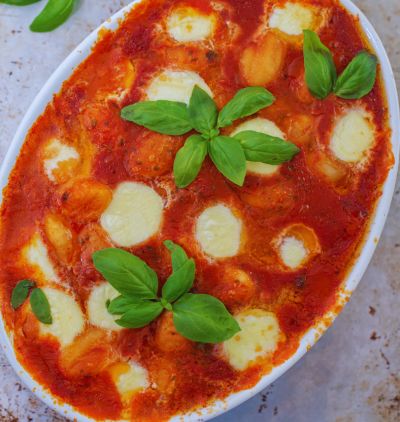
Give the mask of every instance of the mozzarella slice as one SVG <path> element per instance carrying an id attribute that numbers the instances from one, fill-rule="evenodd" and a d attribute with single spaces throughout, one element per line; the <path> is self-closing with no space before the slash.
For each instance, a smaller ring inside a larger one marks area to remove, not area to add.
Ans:
<path id="1" fill-rule="evenodd" d="M 279 252 L 283 263 L 288 267 L 292 269 L 296 269 L 303 263 L 307 256 L 308 252 L 303 242 L 295 237 L 291 236 L 283 238 L 279 248 Z"/>
<path id="2" fill-rule="evenodd" d="M 338 119 L 334 127 L 330 142 L 330 148 L 334 155 L 341 160 L 350 163 L 354 163 L 361 162 L 366 156 L 368 151 L 373 145 L 375 137 L 375 129 L 371 115 L 362 108 L 355 108 L 348 111 Z"/>
<path id="3" fill-rule="evenodd" d="M 295 3 L 288 2 L 282 7 L 275 7 L 269 19 L 269 27 L 278 29 L 283 32 L 289 35 L 301 35 L 304 29 L 314 29 L 316 19 L 314 10 L 308 7 Z"/>
<path id="4" fill-rule="evenodd" d="M 112 315 L 108 312 L 106 305 L 107 301 L 110 301 L 116 298 L 119 294 L 117 290 L 112 287 L 109 283 L 104 282 L 94 287 L 89 296 L 87 303 L 87 310 L 90 323 L 95 326 L 108 330 L 120 330 L 123 328 L 115 323 L 115 320 L 121 317 Z"/>
<path id="5" fill-rule="evenodd" d="M 123 362 L 119 362 L 110 368 L 111 375 L 115 384 L 117 389 L 121 396 L 123 401 L 128 401 L 132 394 L 148 387 L 149 385 L 148 374 L 147 370 L 135 362 L 131 362 L 127 363 Z"/>
<path id="6" fill-rule="evenodd" d="M 213 95 L 210 89 L 203 79 L 196 73 L 191 71 L 178 71 L 166 70 L 154 78 L 147 89 L 147 96 L 149 101 L 163 100 L 176 101 L 188 104 L 192 93 L 194 86 L 197 85 L 204 90 L 211 96 Z"/>
<path id="7" fill-rule="evenodd" d="M 259 309 L 252 309 L 238 314 L 234 317 L 238 323 L 241 329 L 236 335 L 223 343 L 223 351 L 230 365 L 237 370 L 244 370 L 247 368 L 259 358 L 274 352 L 281 337 L 281 333 L 278 321 L 275 314 Z"/>
<path id="8" fill-rule="evenodd" d="M 75 337 L 82 332 L 85 324 L 83 313 L 78 303 L 68 294 L 58 289 L 47 287 L 41 288 L 49 301 L 53 323 L 48 325 L 39 322 L 41 335 L 50 335 L 56 337 L 62 347 L 64 347 L 72 343 Z"/>
<path id="9" fill-rule="evenodd" d="M 103 228 L 114 242 L 120 246 L 129 247 L 141 243 L 157 233 L 161 225 L 163 205 L 162 199 L 153 189 L 142 183 L 130 182 L 125 182 L 120 184 L 114 192 L 112 200 L 108 207 L 101 216 L 100 221 Z"/>
<path id="10" fill-rule="evenodd" d="M 201 14 L 196 9 L 189 7 L 182 7 L 174 10 L 168 18 L 167 21 L 167 29 L 170 36 L 179 42 L 186 42 L 201 41 L 210 37 L 214 31 L 215 21 L 214 17 Z"/>
<path id="11" fill-rule="evenodd" d="M 263 133 L 268 135 L 285 139 L 285 135 L 279 128 L 275 123 L 267 119 L 261 118 L 255 118 L 245 122 L 240 125 L 232 132 L 232 136 L 240 132 L 247 131 L 254 131 Z M 247 171 L 253 173 L 260 175 L 271 175 L 276 173 L 279 169 L 281 165 L 272 165 L 264 163 L 258 162 L 253 162 L 247 161 Z"/>
<path id="12" fill-rule="evenodd" d="M 56 182 L 56 178 L 53 172 L 58 169 L 61 163 L 66 162 L 70 160 L 75 161 L 79 160 L 80 156 L 76 149 L 59 141 L 58 139 L 53 139 L 46 147 L 44 152 L 46 157 L 43 161 L 44 169 L 48 177 L 51 181 Z"/>
<path id="13" fill-rule="evenodd" d="M 47 248 L 39 234 L 35 233 L 23 251 L 23 256 L 28 263 L 30 265 L 34 268 L 35 272 L 35 276 L 39 279 L 50 282 L 60 282 L 59 278 L 51 261 L 49 257 Z"/>
<path id="14" fill-rule="evenodd" d="M 230 209 L 224 205 L 219 204 L 208 208 L 198 217 L 196 225 L 196 238 L 205 254 L 218 258 L 222 258 L 234 256 L 238 253 L 240 246 L 242 223 L 240 219 L 236 218 Z"/>

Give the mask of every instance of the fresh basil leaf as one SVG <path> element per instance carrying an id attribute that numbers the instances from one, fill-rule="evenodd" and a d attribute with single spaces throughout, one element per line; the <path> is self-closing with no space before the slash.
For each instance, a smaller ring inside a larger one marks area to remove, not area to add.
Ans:
<path id="1" fill-rule="evenodd" d="M 49 0 L 45 7 L 42 11 L 34 20 L 30 25 L 30 29 L 34 32 L 47 32 L 53 30 L 65 22 L 69 17 L 72 14 L 76 0 Z"/>
<path id="2" fill-rule="evenodd" d="M 37 2 L 41 0 L 0 0 L 0 3 L 9 4 L 9 5 L 24 6 L 32 4 Z"/>
<path id="3" fill-rule="evenodd" d="M 236 321 L 228 311 L 223 303 L 214 297 L 206 294 L 193 294 L 187 293 L 173 305 L 173 320 L 175 327 L 180 334 L 193 341 L 205 343 L 220 343 L 230 338 L 240 331 L 240 327 Z"/>
<path id="4" fill-rule="evenodd" d="M 335 94 L 340 97 L 346 99 L 360 99 L 369 93 L 373 88 L 376 80 L 377 66 L 377 58 L 375 55 L 371 54 L 366 51 L 362 51 L 355 56 L 342 73 L 337 80 L 334 89 Z"/>
<path id="5" fill-rule="evenodd" d="M 145 326 L 159 316 L 163 309 L 163 307 L 160 302 L 143 301 L 135 304 L 132 304 L 129 310 L 119 319 L 114 321 L 119 325 L 125 328 L 140 328 Z"/>
<path id="6" fill-rule="evenodd" d="M 188 259 L 188 257 L 186 253 L 182 247 L 176 244 L 170 240 L 167 240 L 163 242 L 166 248 L 171 252 L 171 256 L 172 266 L 173 271 L 177 271 L 183 264 L 185 264 Z"/>
<path id="7" fill-rule="evenodd" d="M 35 282 L 28 280 L 23 280 L 19 282 L 18 282 L 16 286 L 14 288 L 12 292 L 11 299 L 11 304 L 14 310 L 15 309 L 16 309 L 22 305 L 28 297 L 30 289 L 35 286 Z"/>
<path id="8" fill-rule="evenodd" d="M 132 305 L 136 305 L 137 303 L 142 302 L 138 299 L 133 299 L 128 297 L 122 296 L 118 296 L 107 304 L 106 305 L 108 312 L 113 315 L 121 315 L 127 312 L 132 306 Z"/>
<path id="9" fill-rule="evenodd" d="M 331 52 L 320 40 L 320 39 L 316 33 L 310 30 L 304 30 L 304 43 L 303 47 L 305 71 L 305 77 L 308 88 L 312 94 L 314 96 L 319 99 L 324 99 L 331 93 L 337 77 L 336 69 Z"/>
<path id="10" fill-rule="evenodd" d="M 186 141 L 184 145 L 177 153 L 175 157 L 173 169 L 175 182 L 179 188 L 184 188 L 193 182 L 199 173 L 204 160 L 207 154 L 207 141 L 203 139 L 200 135 L 191 135 Z"/>
<path id="11" fill-rule="evenodd" d="M 186 104 L 178 102 L 163 100 L 159 100 L 157 101 L 146 101 L 140 102 L 124 107 L 121 112 L 121 117 L 124 119 L 145 127 L 150 130 L 160 133 L 170 135 L 182 135 L 190 131 L 193 127 L 189 120 L 188 112 Z"/>
<path id="12" fill-rule="evenodd" d="M 243 185 L 246 172 L 246 160 L 245 155 L 240 143 L 237 139 L 225 136 L 218 136 L 209 142 L 209 150 L 211 159 L 219 171 L 228 179 L 239 186 Z"/>
<path id="13" fill-rule="evenodd" d="M 218 118 L 218 127 L 225 127 L 230 125 L 237 119 L 249 116 L 270 105 L 275 101 L 275 97 L 266 89 L 262 87 L 248 87 L 238 91 L 235 95 L 223 108 L 220 112 Z"/>
<path id="14" fill-rule="evenodd" d="M 192 92 L 188 108 L 188 113 L 190 121 L 194 129 L 210 138 L 210 132 L 215 128 L 218 115 L 218 111 L 215 103 L 208 93 L 195 84 Z"/>
<path id="15" fill-rule="evenodd" d="M 295 144 L 286 141 L 280 138 L 271 136 L 263 133 L 252 131 L 243 131 L 236 134 L 234 138 L 239 140 L 248 161 L 260 162 L 268 164 L 275 165 L 291 160 L 300 150 Z"/>
<path id="16" fill-rule="evenodd" d="M 124 250 L 116 248 L 107 248 L 93 253 L 92 257 L 95 267 L 112 286 L 123 295 L 135 299 L 154 299 L 157 297 L 158 281 L 157 275 L 144 261 Z"/>
<path id="17" fill-rule="evenodd" d="M 51 313 L 50 305 L 46 296 L 43 291 L 39 288 L 35 288 L 32 292 L 30 296 L 30 302 L 32 310 L 37 319 L 42 323 L 50 325 L 53 321 Z"/>
<path id="18" fill-rule="evenodd" d="M 195 264 L 193 259 L 189 259 L 176 271 L 173 272 L 168 278 L 162 289 L 162 298 L 169 302 L 173 302 L 186 293 L 192 288 L 195 276 Z"/>

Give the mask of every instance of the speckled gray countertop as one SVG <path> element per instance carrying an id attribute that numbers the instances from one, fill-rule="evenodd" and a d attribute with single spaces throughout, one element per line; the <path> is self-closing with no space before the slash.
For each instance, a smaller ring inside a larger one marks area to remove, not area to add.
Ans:
<path id="1" fill-rule="evenodd" d="M 218 422 L 266 421 L 281 422 L 400 422 L 400 276 L 400 188 L 399 184 L 385 229 L 373 259 L 360 285 L 342 314 L 318 343 L 305 357 L 283 376 L 263 392 L 236 409 L 217 419 Z M 21 119 L 33 99 L 47 79 L 59 64 L 87 34 L 124 5 L 128 4 L 130 0 L 81 0 L 80 7 L 66 25 L 49 34 L 33 34 L 26 28 L 43 4 L 39 3 L 23 8 L 0 5 L 0 161 L 3 157 Z M 0 422 L 25 421 L 61 422 L 65 420 L 43 404 L 22 385 L 0 351 Z M 354 0 L 371 20 L 386 46 L 400 89 L 400 0 Z"/>

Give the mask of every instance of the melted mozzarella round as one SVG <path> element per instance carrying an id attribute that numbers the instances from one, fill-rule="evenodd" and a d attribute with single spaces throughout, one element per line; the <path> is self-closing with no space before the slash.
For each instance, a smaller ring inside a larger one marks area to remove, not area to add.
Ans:
<path id="1" fill-rule="evenodd" d="M 237 370 L 244 370 L 257 360 L 257 358 L 263 357 L 275 351 L 281 335 L 278 321 L 275 314 L 259 309 L 253 309 L 236 314 L 235 318 L 241 329 L 236 335 L 223 343 L 223 351 L 230 365 Z"/>
<path id="2" fill-rule="evenodd" d="M 114 322 L 121 317 L 112 315 L 108 311 L 106 305 L 107 301 L 111 301 L 119 295 L 118 291 L 112 287 L 109 283 L 104 282 L 94 287 L 89 296 L 87 303 L 87 310 L 90 323 L 95 326 L 109 330 L 120 330 L 123 328 Z"/>
<path id="3" fill-rule="evenodd" d="M 131 362 L 127 363 L 123 362 L 118 363 L 113 365 L 110 369 L 111 375 L 117 389 L 121 396 L 123 401 L 128 401 L 129 399 L 134 393 L 146 388 L 149 386 L 148 374 L 147 370 L 135 362 Z"/>
<path id="4" fill-rule="evenodd" d="M 288 267 L 292 269 L 298 268 L 304 261 L 307 258 L 308 252 L 303 242 L 295 237 L 291 236 L 283 238 L 279 248 L 279 252 L 283 263 Z"/>
<path id="5" fill-rule="evenodd" d="M 162 100 L 177 101 L 189 104 L 190 99 L 194 86 L 197 85 L 204 90 L 211 96 L 213 95 L 210 89 L 203 79 L 196 73 L 191 71 L 179 71 L 165 70 L 153 79 L 147 89 L 147 96 L 150 101 Z"/>
<path id="6" fill-rule="evenodd" d="M 112 200 L 108 207 L 101 216 L 100 221 L 103 228 L 117 245 L 125 247 L 129 247 L 141 243 L 157 233 L 160 227 L 162 219 L 163 204 L 162 199 L 153 189 L 142 183 L 130 182 L 125 182 L 120 184 L 114 192 Z"/>
<path id="7" fill-rule="evenodd" d="M 185 42 L 202 41 L 212 36 L 215 24 L 215 19 L 211 16 L 204 15 L 195 9 L 190 7 L 181 7 L 176 9 L 175 8 L 167 20 L 167 29 L 170 36 L 179 42 Z"/>
<path id="8" fill-rule="evenodd" d="M 196 238 L 205 254 L 218 258 L 222 258 L 234 256 L 238 253 L 240 246 L 242 223 L 238 218 L 236 218 L 230 209 L 224 205 L 219 204 L 205 209 L 198 218 L 196 225 Z"/>
<path id="9" fill-rule="evenodd" d="M 54 336 L 59 342 L 62 347 L 64 347 L 72 343 L 75 337 L 82 332 L 85 324 L 83 313 L 79 305 L 72 296 L 58 289 L 47 287 L 41 288 L 49 301 L 53 321 L 52 324 L 47 324 L 39 323 L 41 334 Z"/>
<path id="10" fill-rule="evenodd" d="M 315 25 L 315 17 L 314 10 L 308 7 L 295 3 L 288 2 L 282 7 L 278 7 L 274 8 L 269 20 L 269 25 L 271 28 L 275 28 L 289 35 L 301 35 L 304 29 L 313 29 Z"/>
<path id="11" fill-rule="evenodd" d="M 51 261 L 49 257 L 47 248 L 42 239 L 40 235 L 36 233 L 25 247 L 23 251 L 23 256 L 28 263 L 30 265 L 34 268 L 35 272 L 35 276 L 44 281 L 53 282 L 59 282 L 59 278 Z"/>
<path id="12" fill-rule="evenodd" d="M 348 111 L 338 119 L 334 127 L 330 143 L 330 148 L 334 155 L 341 160 L 350 163 L 356 163 L 362 161 L 366 156 L 367 152 L 373 145 L 375 137 L 375 129 L 370 114 L 361 108 L 356 108 Z"/>
<path id="13" fill-rule="evenodd" d="M 70 161 L 75 162 L 79 160 L 80 156 L 76 149 L 59 141 L 58 139 L 53 139 L 46 147 L 44 152 L 46 157 L 43 161 L 44 169 L 46 174 L 51 181 L 56 182 L 56 177 L 54 173 L 59 168 L 61 163 Z"/>
<path id="14" fill-rule="evenodd" d="M 240 132 L 247 131 L 254 131 L 263 133 L 268 135 L 285 139 L 285 135 L 278 127 L 275 123 L 267 119 L 261 118 L 255 118 L 245 122 L 240 125 L 232 132 L 232 136 Z M 272 165 L 264 163 L 258 162 L 253 162 L 247 161 L 247 171 L 259 175 L 271 175 L 276 173 L 279 169 L 281 165 Z"/>

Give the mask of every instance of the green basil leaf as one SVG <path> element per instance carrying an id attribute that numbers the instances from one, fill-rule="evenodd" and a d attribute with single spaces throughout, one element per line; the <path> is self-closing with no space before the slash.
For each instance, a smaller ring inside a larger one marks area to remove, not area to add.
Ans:
<path id="1" fill-rule="evenodd" d="M 65 22 L 69 17 L 72 14 L 76 0 L 49 0 L 45 7 L 42 11 L 34 20 L 30 25 L 30 29 L 34 32 L 47 32 L 53 30 Z"/>
<path id="2" fill-rule="evenodd" d="M 209 142 L 210 156 L 217 169 L 228 179 L 239 186 L 243 185 L 246 172 L 246 160 L 245 155 L 240 143 L 237 139 L 225 136 L 218 136 Z"/>
<path id="3" fill-rule="evenodd" d="M 35 282 L 28 280 L 23 280 L 19 282 L 18 282 L 16 286 L 14 288 L 12 292 L 11 299 L 11 304 L 14 310 L 15 309 L 16 309 L 22 305 L 28 297 L 30 289 L 35 286 Z"/>
<path id="4" fill-rule="evenodd" d="M 121 315 L 127 312 L 132 306 L 133 305 L 135 305 L 141 301 L 137 299 L 136 300 L 128 297 L 122 296 L 118 296 L 107 304 L 106 305 L 108 312 L 113 315 Z"/>
<path id="5" fill-rule="evenodd" d="M 30 296 L 30 302 L 32 310 L 37 319 L 42 323 L 50 325 L 53 321 L 51 313 L 50 305 L 46 296 L 43 291 L 39 288 L 35 288 L 32 292 Z"/>
<path id="6" fill-rule="evenodd" d="M 140 102 L 124 107 L 121 112 L 121 117 L 124 119 L 145 127 L 150 130 L 160 133 L 170 135 L 182 135 L 190 131 L 193 127 L 189 120 L 188 112 L 186 104 L 178 102 L 163 100 L 159 100 L 157 101 L 148 101 Z"/>
<path id="7" fill-rule="evenodd" d="M 114 321 L 119 325 L 125 328 L 140 328 L 145 326 L 159 316 L 163 309 L 163 307 L 160 302 L 143 301 L 135 304 L 132 304 L 128 311 L 119 319 Z"/>
<path id="8" fill-rule="evenodd" d="M 192 288 L 195 276 L 195 264 L 193 259 L 189 259 L 176 271 L 173 272 L 168 278 L 162 289 L 162 298 L 169 302 L 173 302 L 186 293 Z"/>
<path id="9" fill-rule="evenodd" d="M 186 253 L 182 247 L 176 244 L 170 240 L 167 240 L 163 242 L 163 243 L 167 249 L 171 252 L 171 256 L 172 266 L 173 271 L 177 271 L 183 264 L 185 264 L 188 259 L 188 257 Z"/>
<path id="10" fill-rule="evenodd" d="M 320 40 L 320 39 L 316 33 L 310 30 L 304 30 L 304 43 L 303 47 L 305 71 L 305 77 L 308 88 L 312 94 L 314 96 L 319 99 L 324 99 L 331 93 L 337 77 L 336 69 L 331 52 Z"/>
<path id="11" fill-rule="evenodd" d="M 243 131 L 236 134 L 234 138 L 239 140 L 248 161 L 260 162 L 268 164 L 275 165 L 291 160 L 300 150 L 295 144 L 286 141 L 280 138 L 271 136 L 263 133 L 252 131 Z"/>
<path id="12" fill-rule="evenodd" d="M 368 94 L 373 88 L 376 80 L 377 66 L 377 58 L 375 55 L 371 54 L 366 51 L 362 51 L 355 56 L 342 73 L 337 80 L 334 89 L 335 94 L 340 97 L 346 99 L 359 99 Z"/>
<path id="13" fill-rule="evenodd" d="M 124 250 L 116 248 L 107 248 L 93 253 L 92 257 L 95 267 L 112 286 L 123 295 L 135 299 L 154 299 L 157 297 L 158 283 L 157 275 L 144 261 Z"/>
<path id="14" fill-rule="evenodd" d="M 220 112 L 218 118 L 218 127 L 225 127 L 230 125 L 237 119 L 249 116 L 270 105 L 275 101 L 275 97 L 266 89 L 262 87 L 248 87 L 238 91 L 233 98 L 223 108 Z"/>
<path id="15" fill-rule="evenodd" d="M 188 113 L 190 121 L 194 129 L 210 138 L 210 131 L 215 128 L 218 115 L 218 111 L 215 103 L 208 93 L 195 84 L 192 92 L 188 108 Z"/>
<path id="16" fill-rule="evenodd" d="M 180 334 L 193 341 L 205 343 L 220 343 L 230 338 L 240 331 L 240 327 L 236 321 L 228 311 L 223 303 L 214 297 L 206 294 L 193 294 L 187 293 L 173 305 L 173 320 L 175 327 Z"/>
<path id="17" fill-rule="evenodd" d="M 37 2 L 41 0 L 0 0 L 0 3 L 9 4 L 9 5 L 24 6 L 32 4 Z"/>
<path id="18" fill-rule="evenodd" d="M 173 169 L 175 182 L 179 188 L 184 188 L 193 182 L 199 173 L 204 160 L 207 154 L 207 141 L 203 139 L 200 135 L 191 135 L 186 141 L 184 145 L 177 153 L 175 157 Z"/>

